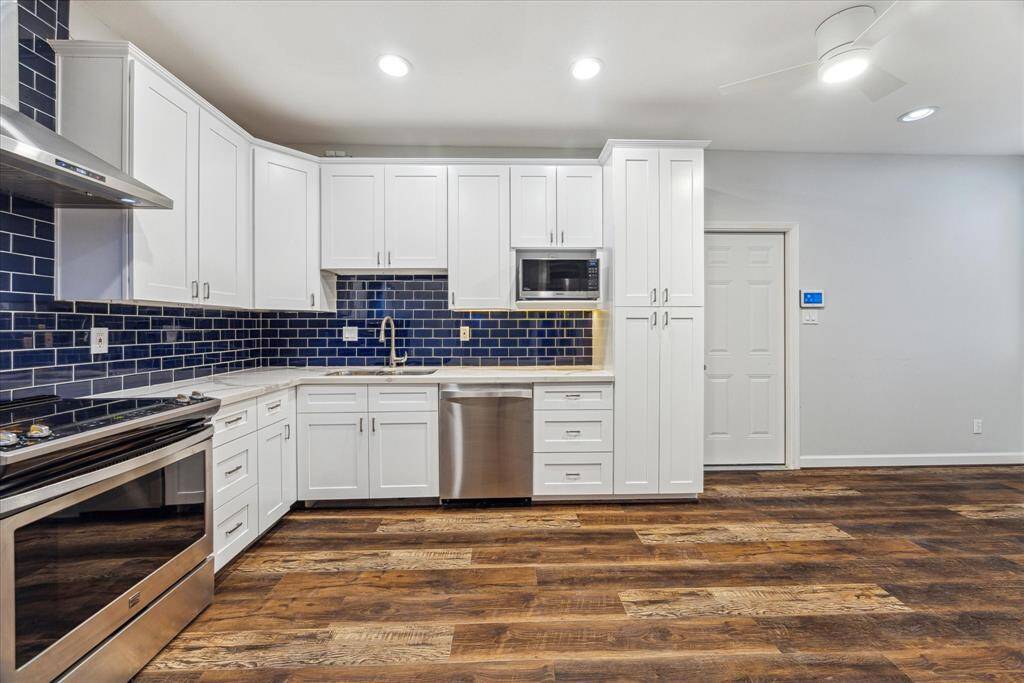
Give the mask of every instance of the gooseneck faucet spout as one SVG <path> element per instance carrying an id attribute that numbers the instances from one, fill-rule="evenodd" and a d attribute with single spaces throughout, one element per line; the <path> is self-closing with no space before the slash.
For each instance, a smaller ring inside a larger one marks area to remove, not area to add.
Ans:
<path id="1" fill-rule="evenodd" d="M 394 369 L 406 363 L 408 359 L 407 353 L 399 357 L 396 353 L 395 342 L 396 328 L 394 320 L 391 316 L 386 316 L 382 321 L 378 339 L 382 343 L 386 342 L 386 329 L 389 323 L 391 328 L 390 341 L 390 352 L 388 362 L 388 367 Z"/>

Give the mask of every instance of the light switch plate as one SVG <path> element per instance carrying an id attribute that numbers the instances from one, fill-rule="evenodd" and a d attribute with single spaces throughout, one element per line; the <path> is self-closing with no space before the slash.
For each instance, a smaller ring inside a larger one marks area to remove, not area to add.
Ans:
<path id="1" fill-rule="evenodd" d="M 460 332 L 459 337 L 460 341 L 469 341 L 471 338 L 471 327 L 464 325 L 460 327 Z"/>
<path id="2" fill-rule="evenodd" d="M 354 326 L 344 326 L 342 329 L 342 337 L 343 341 L 358 341 L 358 328 Z"/>
<path id="3" fill-rule="evenodd" d="M 802 311 L 802 324 L 807 325 L 819 325 L 818 310 L 814 309 L 806 309 Z"/>
<path id="4" fill-rule="evenodd" d="M 102 354 L 109 352 L 109 333 L 108 328 L 102 327 L 94 327 L 90 329 L 90 354 Z"/>

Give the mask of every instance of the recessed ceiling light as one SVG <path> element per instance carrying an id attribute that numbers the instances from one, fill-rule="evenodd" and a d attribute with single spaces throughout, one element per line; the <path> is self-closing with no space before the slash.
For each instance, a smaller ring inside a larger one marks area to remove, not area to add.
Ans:
<path id="1" fill-rule="evenodd" d="M 383 55 L 378 60 L 378 67 L 387 75 L 398 78 L 406 76 L 411 71 L 411 65 L 407 60 L 400 56 L 396 55 Z"/>
<path id="2" fill-rule="evenodd" d="M 898 120 L 902 122 L 915 122 L 926 118 L 932 115 L 938 111 L 939 107 L 935 106 L 925 106 L 910 111 L 903 114 L 898 117 Z"/>
<path id="3" fill-rule="evenodd" d="M 602 63 L 599 59 L 591 57 L 585 57 L 576 60 L 572 65 L 571 70 L 573 77 L 579 80 L 588 80 L 598 75 L 602 68 Z"/>
<path id="4" fill-rule="evenodd" d="M 856 49 L 843 53 L 824 62 L 819 69 L 819 77 L 822 82 L 828 84 L 840 83 L 854 79 L 864 73 L 870 65 L 870 61 L 868 57 L 868 51 L 863 49 Z"/>

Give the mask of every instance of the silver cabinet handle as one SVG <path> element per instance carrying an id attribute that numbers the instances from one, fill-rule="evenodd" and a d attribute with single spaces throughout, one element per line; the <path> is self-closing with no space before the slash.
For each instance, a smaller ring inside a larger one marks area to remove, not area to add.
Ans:
<path id="1" fill-rule="evenodd" d="M 451 296 L 451 303 L 454 307 L 455 301 L 455 293 L 456 292 L 452 291 Z"/>
<path id="2" fill-rule="evenodd" d="M 379 266 L 381 265 L 381 254 L 378 250 L 376 253 L 376 265 Z"/>
<path id="3" fill-rule="evenodd" d="M 581 430 L 576 429 L 578 430 L 565 430 L 565 437 L 580 436 L 581 434 Z"/>
<path id="4" fill-rule="evenodd" d="M 657 302 L 657 290 L 656 288 L 652 288 L 650 298 L 652 304 Z"/>
<path id="5" fill-rule="evenodd" d="M 669 290 L 666 286 L 663 291 L 663 303 L 667 304 L 669 299 Z"/>
<path id="6" fill-rule="evenodd" d="M 290 440 L 291 436 L 291 428 L 290 424 L 286 424 L 285 427 L 285 440 Z"/>
<path id="7" fill-rule="evenodd" d="M 657 313 L 656 311 L 651 314 L 651 329 L 656 328 L 657 324 Z"/>
<path id="8" fill-rule="evenodd" d="M 664 315 L 664 327 L 668 328 L 667 327 L 669 322 L 669 312 L 665 310 Z"/>
<path id="9" fill-rule="evenodd" d="M 244 523 L 240 521 L 235 526 L 229 530 L 226 531 L 226 535 L 230 535 L 239 530 L 243 525 L 244 527 Z"/>
<path id="10" fill-rule="evenodd" d="M 315 294 L 311 293 L 310 298 L 310 303 L 311 307 L 315 307 Z"/>
<path id="11" fill-rule="evenodd" d="M 282 401 L 281 402 L 280 400 L 275 403 L 267 406 L 267 410 L 269 411 L 271 410 L 275 410 L 281 407 Z"/>
<path id="12" fill-rule="evenodd" d="M 364 419 L 365 418 L 361 417 L 359 419 L 358 428 L 361 434 L 364 430 L 363 423 Z"/>
<path id="13" fill-rule="evenodd" d="M 564 244 L 565 242 L 565 232 L 563 229 L 561 232 L 561 244 Z"/>
<path id="14" fill-rule="evenodd" d="M 581 476 L 579 472 L 566 472 L 565 475 L 566 478 L 578 478 Z"/>
<path id="15" fill-rule="evenodd" d="M 375 417 L 371 417 L 371 431 L 374 432 L 376 431 L 376 419 Z"/>
<path id="16" fill-rule="evenodd" d="M 518 398 L 529 399 L 533 398 L 533 392 L 531 388 L 512 388 L 508 389 L 495 389 L 463 390 L 445 389 L 440 392 L 440 398 L 445 400 L 452 399 L 495 398 Z"/>
<path id="17" fill-rule="evenodd" d="M 578 400 L 581 398 L 581 394 L 577 393 L 573 393 L 569 394 L 564 394 L 564 398 L 567 400 Z"/>
<path id="18" fill-rule="evenodd" d="M 239 422 L 244 419 L 244 415 L 238 415 L 238 416 L 225 420 L 224 423 L 226 425 L 230 425 L 235 424 Z"/>
<path id="19" fill-rule="evenodd" d="M 554 244 L 555 240 L 555 234 L 556 233 L 552 232 L 549 235 L 549 244 Z"/>
<path id="20" fill-rule="evenodd" d="M 199 298 L 199 283 L 196 279 L 191 282 L 192 294 L 190 295 L 194 298 Z"/>
<path id="21" fill-rule="evenodd" d="M 391 250 L 387 250 L 387 265 L 391 267 L 392 261 Z"/>
<path id="22" fill-rule="evenodd" d="M 225 476 L 228 476 L 233 474 L 243 469 L 243 465 L 239 465 L 225 472 Z"/>
<path id="23" fill-rule="evenodd" d="M 204 294 L 203 298 L 205 299 L 209 299 L 211 291 L 209 282 L 204 282 Z"/>

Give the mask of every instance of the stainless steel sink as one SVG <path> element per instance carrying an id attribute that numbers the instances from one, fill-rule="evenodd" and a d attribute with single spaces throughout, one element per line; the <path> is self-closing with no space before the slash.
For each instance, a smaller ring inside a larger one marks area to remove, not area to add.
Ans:
<path id="1" fill-rule="evenodd" d="M 438 369 L 420 368 L 398 368 L 394 369 L 384 368 L 347 368 L 327 373 L 327 376 L 424 376 L 434 374 Z"/>

